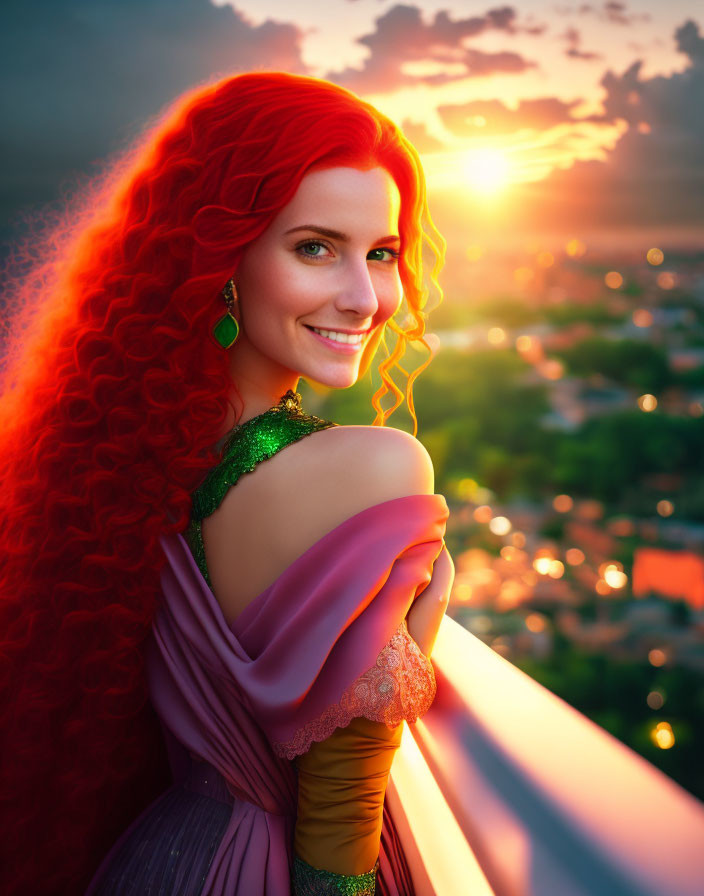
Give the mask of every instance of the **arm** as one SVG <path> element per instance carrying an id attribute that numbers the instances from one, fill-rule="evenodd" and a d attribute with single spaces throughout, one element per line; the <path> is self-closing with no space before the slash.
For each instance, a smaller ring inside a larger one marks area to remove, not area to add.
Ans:
<path id="1" fill-rule="evenodd" d="M 454 578 L 454 563 L 446 547 L 445 546 L 434 563 L 431 581 L 415 600 L 406 617 L 408 630 L 425 656 L 430 657 L 442 619 L 446 611 Z"/>
<path id="2" fill-rule="evenodd" d="M 294 760 L 298 773 L 298 805 L 294 841 L 293 896 L 345 894 L 349 896 L 374 896 L 379 853 L 385 792 L 393 758 L 401 740 L 403 723 L 392 729 L 381 723 L 358 717 Z M 347 462 L 338 464 L 338 471 L 343 470 L 357 486 L 354 492 L 357 500 L 364 494 L 368 505 L 399 496 L 433 492 L 433 471 L 429 456 L 421 443 L 401 431 L 375 431 L 359 433 L 361 439 L 370 441 Z M 441 584 L 440 570 L 448 561 L 437 561 L 432 581 L 424 590 L 431 595 L 424 600 L 424 607 L 438 606 L 437 591 Z M 417 611 L 413 618 L 427 629 L 428 622 Z"/>
<path id="3" fill-rule="evenodd" d="M 294 896 L 305 896 L 309 893 L 373 894 L 382 823 L 384 797 L 392 761 L 401 739 L 403 723 L 392 729 L 381 723 L 358 716 L 346 728 L 339 728 L 323 742 L 314 744 L 308 752 L 295 760 L 298 776 L 298 805 L 294 844 Z"/>

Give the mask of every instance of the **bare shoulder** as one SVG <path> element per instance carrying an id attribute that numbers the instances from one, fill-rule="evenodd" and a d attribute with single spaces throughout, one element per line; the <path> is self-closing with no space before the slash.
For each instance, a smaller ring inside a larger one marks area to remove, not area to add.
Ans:
<path id="1" fill-rule="evenodd" d="M 403 496 L 418 494 L 434 494 L 434 473 L 431 458 L 421 442 L 406 432 L 390 427 L 360 426 L 337 426 L 317 433 L 290 447 L 299 449 L 297 453 L 292 452 L 289 458 L 296 470 L 296 489 L 304 488 L 313 498 L 306 502 L 309 507 L 318 506 L 329 523 L 331 509 L 337 509 L 338 522 L 372 505 Z"/>
<path id="2" fill-rule="evenodd" d="M 434 494 L 433 464 L 423 444 L 406 432 L 389 427 L 355 426 L 337 426 L 313 433 L 291 444 L 241 478 L 225 497 L 219 509 L 203 522 L 203 535 L 209 572 L 215 593 L 228 620 L 233 620 L 253 598 L 269 585 L 296 559 L 326 534 L 351 517 L 370 507 L 393 499 L 416 494 Z"/>

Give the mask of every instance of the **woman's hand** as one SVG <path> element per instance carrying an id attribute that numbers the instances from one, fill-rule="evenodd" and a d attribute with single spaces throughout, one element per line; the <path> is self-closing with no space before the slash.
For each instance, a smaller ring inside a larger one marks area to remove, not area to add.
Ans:
<path id="1" fill-rule="evenodd" d="M 432 651 L 441 622 L 446 610 L 455 574 L 454 563 L 445 545 L 434 563 L 432 576 L 428 585 L 414 601 L 406 617 L 408 632 L 428 658 Z"/>

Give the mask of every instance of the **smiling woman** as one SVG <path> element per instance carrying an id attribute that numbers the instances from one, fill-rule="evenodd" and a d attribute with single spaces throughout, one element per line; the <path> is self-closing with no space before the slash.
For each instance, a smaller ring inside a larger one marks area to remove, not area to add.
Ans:
<path id="1" fill-rule="evenodd" d="M 238 75 L 185 95 L 130 154 L 37 253 L 43 262 L 12 288 L 17 307 L 0 411 L 0 476 L 6 525 L 0 530 L 1 750 L 0 890 L 6 895 L 80 893 L 139 896 L 148 893 L 295 896 L 336 892 L 412 896 L 414 889 L 396 818 L 384 802 L 386 783 L 404 720 L 412 725 L 431 705 L 436 686 L 430 655 L 454 571 L 443 542 L 447 505 L 434 491 L 431 458 L 414 436 L 383 425 L 404 396 L 391 377 L 409 339 L 425 344 L 426 303 L 445 245 L 430 220 L 418 156 L 393 123 L 349 92 L 323 81 L 273 72 Z M 372 400 L 377 415 L 371 426 L 345 427 L 304 412 L 296 387 L 301 376 L 335 389 L 351 387 L 368 368 L 388 329 L 397 337 L 393 350 L 379 365 L 383 384 Z M 406 395 L 413 420 L 412 381 L 429 361 L 406 378 Z M 424 248 L 436 256 L 435 271 L 423 274 Z M 380 401 L 391 390 L 397 402 L 385 410 Z M 404 328 L 393 320 L 405 300 Z"/>

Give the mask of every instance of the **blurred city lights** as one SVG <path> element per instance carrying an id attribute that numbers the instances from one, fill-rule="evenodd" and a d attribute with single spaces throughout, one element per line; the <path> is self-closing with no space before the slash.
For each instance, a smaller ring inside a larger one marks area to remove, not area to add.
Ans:
<path id="1" fill-rule="evenodd" d="M 657 248 L 652 248 L 648 250 L 646 256 L 647 260 L 652 266 L 657 266 L 663 263 L 664 259 L 664 254 L 661 249 Z"/>
<path id="2" fill-rule="evenodd" d="M 524 533 L 517 531 L 512 534 L 512 543 L 515 547 L 520 548 L 524 548 L 526 540 Z"/>
<path id="3" fill-rule="evenodd" d="M 542 376 L 550 380 L 558 380 L 564 375 L 564 364 L 560 361 L 556 359 L 548 359 L 538 364 L 538 370 Z"/>
<path id="4" fill-rule="evenodd" d="M 652 648 L 648 654 L 648 659 L 651 665 L 657 667 L 661 667 L 665 664 L 667 657 L 665 651 L 659 648 Z"/>
<path id="5" fill-rule="evenodd" d="M 599 579 L 595 585 L 595 589 L 597 593 L 601 596 L 605 596 L 610 594 L 611 590 L 607 582 L 603 579 Z"/>
<path id="6" fill-rule="evenodd" d="M 551 567 L 552 561 L 551 557 L 546 557 L 536 557 L 533 562 L 533 566 L 536 571 L 541 575 L 548 575 Z"/>
<path id="7" fill-rule="evenodd" d="M 623 567 L 621 563 L 617 561 L 607 561 L 599 565 L 598 569 L 598 573 L 600 577 L 605 578 L 605 573 L 609 570 L 615 570 L 622 571 Z"/>
<path id="8" fill-rule="evenodd" d="M 477 482 L 473 479 L 469 477 L 463 477 L 456 485 L 456 493 L 461 500 L 469 501 L 473 500 L 479 487 Z"/>
<path id="9" fill-rule="evenodd" d="M 490 344 L 494 345 L 498 345 L 506 341 L 506 332 L 500 327 L 493 327 L 488 330 L 487 339 Z"/>
<path id="10" fill-rule="evenodd" d="M 475 509 L 473 514 L 475 521 L 486 524 L 490 522 L 493 516 L 493 513 L 490 506 L 486 505 L 480 505 Z"/>
<path id="11" fill-rule="evenodd" d="M 516 346 L 517 350 L 524 360 L 530 363 L 536 363 L 542 360 L 543 356 L 542 344 L 538 338 L 526 334 L 522 334 L 516 338 Z"/>
<path id="12" fill-rule="evenodd" d="M 538 613 L 533 612 L 527 615 L 525 619 L 525 624 L 527 629 L 532 632 L 540 632 L 545 630 L 546 626 L 546 622 L 545 617 Z"/>
<path id="13" fill-rule="evenodd" d="M 469 261 L 473 263 L 481 259 L 484 254 L 484 250 L 481 246 L 477 245 L 472 245 L 467 248 L 466 253 L 466 257 Z"/>
<path id="14" fill-rule="evenodd" d="M 501 536 L 508 534 L 512 527 L 510 520 L 504 516 L 496 516 L 489 521 L 489 529 L 493 534 Z"/>
<path id="15" fill-rule="evenodd" d="M 568 513 L 573 507 L 573 499 L 568 495 L 562 494 L 556 496 L 553 500 L 553 508 L 560 513 Z"/>
<path id="16" fill-rule="evenodd" d="M 577 548 L 569 548 L 565 553 L 565 558 L 568 564 L 575 566 L 582 564 L 585 560 L 585 555 L 583 551 Z"/>
<path id="17" fill-rule="evenodd" d="M 651 311 L 642 308 L 634 310 L 632 317 L 634 325 L 640 328 L 645 328 L 650 327 L 653 323 L 653 316 Z"/>
<path id="18" fill-rule="evenodd" d="M 619 272 L 611 271 L 606 274 L 604 279 L 606 286 L 612 289 L 619 289 L 623 284 L 623 277 Z"/>
<path id="19" fill-rule="evenodd" d="M 658 690 L 654 690 L 648 693 L 646 700 L 649 707 L 654 710 L 658 710 L 664 705 L 664 696 L 662 692 Z"/>
<path id="20" fill-rule="evenodd" d="M 554 257 L 552 253 L 548 251 L 543 251 L 538 254 L 536 258 L 536 262 L 538 266 L 543 268 L 547 268 L 551 267 L 554 263 Z"/>
<path id="21" fill-rule="evenodd" d="M 656 282 L 659 287 L 664 290 L 672 290 L 677 284 L 677 280 L 676 276 L 673 272 L 663 271 L 657 275 Z"/>
<path id="22" fill-rule="evenodd" d="M 626 574 L 622 571 L 612 566 L 606 569 L 604 575 L 604 580 L 609 587 L 614 589 L 618 589 L 622 588 L 626 585 L 628 580 Z"/>
<path id="23" fill-rule="evenodd" d="M 582 256 L 586 253 L 586 245 L 579 239 L 574 238 L 569 240 L 565 247 L 566 254 L 570 257 L 574 258 L 578 258 Z"/>
<path id="24" fill-rule="evenodd" d="M 668 749 L 675 745 L 675 737 L 671 725 L 667 722 L 658 722 L 650 732 L 651 738 L 657 747 L 661 749 Z"/>
<path id="25" fill-rule="evenodd" d="M 556 579 L 561 578 L 564 573 L 564 564 L 558 560 L 554 559 L 550 561 L 548 572 L 549 576 Z"/>
<path id="26" fill-rule="evenodd" d="M 657 503 L 656 508 L 659 515 L 663 517 L 667 517 L 671 516 L 674 512 L 674 505 L 671 501 L 667 500 L 662 500 Z"/>
<path id="27" fill-rule="evenodd" d="M 640 396 L 637 402 L 640 409 L 646 412 L 650 412 L 656 409 L 658 403 L 656 397 L 651 394 L 647 393 Z"/>

